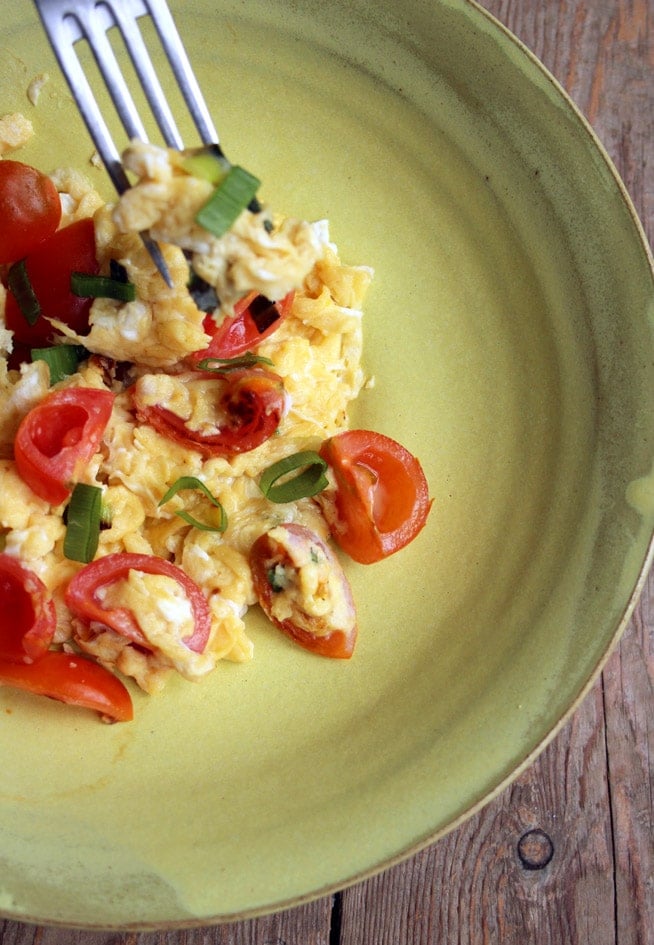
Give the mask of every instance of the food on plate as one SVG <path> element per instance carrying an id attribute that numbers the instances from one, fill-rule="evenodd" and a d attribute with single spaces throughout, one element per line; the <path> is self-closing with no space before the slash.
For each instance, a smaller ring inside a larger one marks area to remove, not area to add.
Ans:
<path id="1" fill-rule="evenodd" d="M 34 133 L 32 123 L 25 116 L 20 113 L 8 113 L 0 116 L 0 156 L 23 146 L 28 143 Z"/>
<path id="2" fill-rule="evenodd" d="M 0 263 L 11 263 L 20 260 L 56 231 L 61 218 L 61 202 L 54 183 L 48 176 L 35 169 L 20 162 L 5 159 L 0 164 L 0 213 L 4 224 L 0 232 Z"/>
<path id="3" fill-rule="evenodd" d="M 18 473 L 35 495 L 52 505 L 59 505 L 71 495 L 73 483 L 77 481 L 99 449 L 104 432 L 110 419 L 115 396 L 111 391 L 79 387 L 56 390 L 47 393 L 41 402 L 27 412 L 20 424 L 14 440 L 14 459 Z"/>
<path id="4" fill-rule="evenodd" d="M 63 651 L 50 650 L 33 663 L 0 661 L 0 683 L 39 695 L 43 695 L 65 703 L 97 711 L 107 722 L 130 721 L 133 717 L 133 704 L 127 688 L 118 678 L 99 663 L 79 655 Z"/>
<path id="5" fill-rule="evenodd" d="M 336 556 L 327 543 L 302 525 L 291 523 L 278 525 L 258 537 L 252 546 L 250 560 L 255 590 L 262 608 L 272 623 L 306 649 L 319 654 L 339 658 L 349 658 L 353 653 L 357 632 L 355 607 L 349 583 Z"/>
<path id="6" fill-rule="evenodd" d="M 210 674 L 221 660 L 244 662 L 254 656 L 245 613 L 256 604 L 289 640 L 318 655 L 347 660 L 357 639 L 356 604 L 338 552 L 366 564 L 402 549 L 425 526 L 431 502 L 420 462 L 400 444 L 379 433 L 349 429 L 349 408 L 366 382 L 362 366 L 362 305 L 373 274 L 368 267 L 343 264 L 324 221 L 313 223 L 278 216 L 257 200 L 259 180 L 228 163 L 218 146 L 182 152 L 133 141 L 123 159 L 135 183 L 112 204 L 105 204 L 79 172 L 61 169 L 47 175 L 16 160 L 0 160 L 0 204 L 5 222 L 0 243 L 0 602 L 7 618 L 0 632 L 0 683 L 94 710 L 109 722 L 132 719 L 131 685 L 152 694 L 161 691 L 172 673 L 194 682 Z M 146 230 L 160 246 L 168 279 L 159 272 L 142 237 Z"/>
<path id="7" fill-rule="evenodd" d="M 23 662 L 36 661 L 50 648 L 56 627 L 56 615 L 54 605 L 43 582 L 17 559 L 5 554 L 0 554 L 0 604 L 5 624 L 0 639 L 0 661 Z"/>
<path id="8" fill-rule="evenodd" d="M 325 491 L 318 498 L 335 541 L 353 560 L 368 564 L 382 559 L 406 546 L 425 525 L 431 504 L 426 480 L 419 462 L 405 447 L 390 438 L 378 433 L 362 430 L 349 430 L 330 437 L 323 442 L 320 453 L 332 472 L 334 479 L 334 488 Z"/>

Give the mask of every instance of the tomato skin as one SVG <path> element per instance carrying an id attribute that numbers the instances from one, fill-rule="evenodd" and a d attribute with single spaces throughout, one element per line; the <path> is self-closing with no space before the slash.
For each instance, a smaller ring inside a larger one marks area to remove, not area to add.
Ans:
<path id="1" fill-rule="evenodd" d="M 0 611 L 2 615 L 0 631 L 0 660 L 28 663 L 40 659 L 51 645 L 56 627 L 56 617 L 55 606 L 44 584 L 37 575 L 12 556 L 0 553 Z"/>
<path id="2" fill-rule="evenodd" d="M 351 588 L 336 556 L 323 540 L 304 526 L 290 523 L 278 526 L 263 534 L 253 543 L 249 558 L 255 591 L 261 607 L 271 623 L 302 647 L 318 655 L 340 659 L 349 659 L 353 653 L 357 636 L 356 612 Z M 283 619 L 277 617 L 274 610 L 276 596 L 285 592 L 281 589 L 275 590 L 271 576 L 277 567 L 296 575 L 306 564 L 308 555 L 315 559 L 315 566 L 320 560 L 331 574 L 336 591 L 336 603 L 329 615 L 317 616 L 303 608 L 301 594 L 296 587 L 285 603 L 291 614 Z M 338 626 L 330 627 L 329 622 L 338 609 Z"/>
<path id="3" fill-rule="evenodd" d="M 211 617 L 207 600 L 197 584 L 178 566 L 154 555 L 118 552 L 99 558 L 83 567 L 71 580 L 66 590 L 65 601 L 70 610 L 86 622 L 97 622 L 113 630 L 138 645 L 149 649 L 149 643 L 141 630 L 135 615 L 128 608 L 117 608 L 107 609 L 102 606 L 99 594 L 103 588 L 127 577 L 130 570 L 136 570 L 149 574 L 169 577 L 178 582 L 189 601 L 193 613 L 195 627 L 192 635 L 184 639 L 184 643 L 189 649 L 201 654 L 206 646 L 211 628 Z"/>
<path id="4" fill-rule="evenodd" d="M 59 195 L 51 179 L 34 168 L 20 162 L 5 159 L 0 162 L 0 218 L 2 222 L 0 229 L 0 264 L 10 264 L 23 258 L 54 233 L 60 222 L 62 209 Z"/>
<path id="5" fill-rule="evenodd" d="M 30 325 L 24 317 L 13 294 L 9 290 L 7 294 L 5 317 L 6 327 L 13 330 L 15 342 L 33 347 L 47 346 L 59 335 L 48 319 L 56 319 L 64 323 L 77 333 L 83 335 L 88 330 L 89 314 L 93 299 L 77 297 L 70 291 L 70 277 L 73 270 L 96 275 L 100 269 L 95 254 L 95 232 L 93 219 L 85 218 L 60 229 L 25 257 L 25 264 L 28 277 L 41 307 L 41 312 L 34 325 Z"/>
<path id="6" fill-rule="evenodd" d="M 323 443 L 320 454 L 332 470 L 336 485 L 335 490 L 323 493 L 318 499 L 337 543 L 355 561 L 366 564 L 378 561 L 398 551 L 412 541 L 425 525 L 431 506 L 427 481 L 418 459 L 396 441 L 381 434 L 365 430 L 352 430 L 338 434 Z"/>
<path id="7" fill-rule="evenodd" d="M 277 318 L 261 331 L 252 315 L 252 307 L 257 299 L 264 298 L 254 290 L 234 305 L 234 316 L 226 318 L 218 327 L 211 314 L 205 317 L 203 324 L 205 332 L 213 337 L 207 349 L 192 353 L 187 360 L 195 366 L 202 360 L 210 358 L 225 359 L 237 357 L 253 349 L 264 340 L 271 336 L 290 312 L 295 293 L 291 292 L 278 302 L 270 303 L 271 309 L 277 311 Z"/>
<path id="8" fill-rule="evenodd" d="M 214 434 L 190 429 L 181 417 L 161 406 L 143 404 L 140 400 L 140 381 L 133 386 L 133 398 L 137 416 L 141 421 L 150 425 L 163 436 L 198 452 L 207 457 L 227 457 L 254 449 L 274 434 L 286 410 L 286 397 L 281 377 L 272 372 L 258 368 L 240 368 L 222 374 L 212 373 L 216 385 L 217 416 L 226 416 L 225 422 Z M 206 381 L 207 372 L 180 375 L 188 383 L 200 378 Z"/>
<path id="9" fill-rule="evenodd" d="M 70 497 L 72 484 L 97 451 L 111 415 L 115 395 L 111 391 L 88 388 L 68 388 L 52 392 L 39 404 L 26 414 L 19 426 L 14 443 L 14 456 L 19 474 L 36 495 L 53 505 L 58 505 Z"/>
<path id="10" fill-rule="evenodd" d="M 133 717 L 133 708 L 130 695 L 124 684 L 115 676 L 99 664 L 77 654 L 55 651 L 49 651 L 33 664 L 23 664 L 0 660 L 0 685 L 5 685 L 52 698 L 62 702 L 96 711 L 108 721 L 131 721 Z"/>

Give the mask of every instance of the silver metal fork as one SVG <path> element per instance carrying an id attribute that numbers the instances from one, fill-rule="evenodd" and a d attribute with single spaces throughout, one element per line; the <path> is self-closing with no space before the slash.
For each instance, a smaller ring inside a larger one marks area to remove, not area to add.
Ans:
<path id="1" fill-rule="evenodd" d="M 76 44 L 85 40 L 90 48 L 128 138 L 148 141 L 148 136 L 107 34 L 114 26 L 118 30 L 165 143 L 170 147 L 182 149 L 184 145 L 142 34 L 138 19 L 149 16 L 154 25 L 162 47 L 203 144 L 219 144 L 218 136 L 174 21 L 165 0 L 34 0 L 50 43 L 99 154 L 118 193 L 123 193 L 130 185 L 118 150 L 100 110 L 76 50 Z M 171 280 L 160 247 L 144 232 L 142 238 L 160 272 L 170 286 Z"/>

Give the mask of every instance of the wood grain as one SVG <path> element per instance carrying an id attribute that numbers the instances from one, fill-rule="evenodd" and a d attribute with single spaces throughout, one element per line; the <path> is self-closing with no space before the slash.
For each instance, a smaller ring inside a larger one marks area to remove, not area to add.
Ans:
<path id="1" fill-rule="evenodd" d="M 601 814 L 608 806 L 607 781 L 595 773 L 604 770 L 606 757 L 602 723 L 603 705 L 601 689 L 595 689 L 561 737 L 555 740 L 537 763 L 506 792 L 463 827 L 406 864 L 346 894 L 346 916 L 342 945 L 364 942 L 385 945 L 392 943 L 489 942 L 588 943 L 610 945 L 614 942 L 613 859 L 610 830 Z M 534 830 L 551 841 L 551 860 L 519 856 L 520 839 Z M 355 919 L 361 913 L 370 924 L 360 938 Z M 383 902 L 393 904 L 391 916 L 378 908 Z M 420 908 L 414 910 L 416 891 L 421 887 Z M 402 896 L 403 888 L 411 889 L 411 899 Z"/>
<path id="2" fill-rule="evenodd" d="M 469 945 L 526 945 L 654 945 L 654 579 L 651 575 L 631 624 L 596 685 L 566 727 L 527 772 L 472 820 L 417 856 L 341 894 L 265 918 L 210 928 L 167 933 L 122 934 L 53 929 L 0 920 L 1 945 Z M 485 6 L 525 42 L 556 76 L 590 120 L 625 181 L 650 241 L 654 236 L 654 11 L 651 0 L 485 0 Z"/>

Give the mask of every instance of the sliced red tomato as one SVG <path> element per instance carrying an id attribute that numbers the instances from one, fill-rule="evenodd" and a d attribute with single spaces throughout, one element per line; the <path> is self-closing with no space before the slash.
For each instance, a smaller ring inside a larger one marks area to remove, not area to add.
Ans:
<path id="1" fill-rule="evenodd" d="M 37 496 L 56 506 L 67 499 L 71 493 L 73 484 L 98 449 L 111 414 L 115 395 L 111 391 L 88 388 L 69 388 L 52 392 L 23 418 L 14 441 L 14 452 L 17 469 L 21 477 Z"/>
<path id="2" fill-rule="evenodd" d="M 323 443 L 320 453 L 333 472 L 336 485 L 335 490 L 323 493 L 318 498 L 335 540 L 348 555 L 360 563 L 372 563 L 393 554 L 411 542 L 425 525 L 431 505 L 426 478 L 418 459 L 399 443 L 381 434 L 365 430 L 353 430 L 338 434 Z"/>
<path id="3" fill-rule="evenodd" d="M 0 162 L 0 218 L 2 222 L 0 229 L 0 264 L 12 263 L 23 258 L 54 233 L 59 224 L 61 216 L 61 203 L 59 195 L 51 179 L 33 167 L 20 162 L 5 159 Z"/>
<path id="4" fill-rule="evenodd" d="M 55 651 L 49 651 L 36 662 L 29 664 L 0 660 L 0 685 L 5 685 L 52 698 L 65 703 L 94 710 L 109 722 L 130 721 L 133 717 L 133 708 L 130 695 L 124 684 L 115 676 L 99 664 L 79 655 Z"/>
<path id="5" fill-rule="evenodd" d="M 2 615 L 0 622 L 0 659 L 15 662 L 31 662 L 40 659 L 51 645 L 56 625 L 55 606 L 45 586 L 38 576 L 15 558 L 6 554 L 0 554 L 0 611 Z"/>
<path id="6" fill-rule="evenodd" d="M 191 429 L 181 417 L 162 406 L 147 404 L 144 395 L 144 380 L 140 378 L 133 387 L 133 400 L 138 418 L 151 426 L 163 436 L 196 450 L 205 456 L 230 456 L 252 450 L 268 439 L 274 434 L 286 410 L 286 396 L 281 378 L 272 372 L 258 368 L 239 368 L 228 372 L 214 374 L 209 381 L 206 373 L 190 373 L 178 377 L 189 385 L 199 382 L 206 388 L 209 383 L 215 388 L 216 426 L 208 431 Z"/>
<path id="7" fill-rule="evenodd" d="M 25 319 L 13 294 L 7 293 L 5 317 L 6 327 L 14 331 L 14 342 L 31 347 L 38 347 L 48 345 L 59 333 L 54 330 L 49 319 L 56 319 L 64 323 L 81 336 L 86 333 L 92 299 L 78 297 L 70 291 L 70 278 L 73 271 L 95 274 L 99 271 L 95 253 L 95 234 L 93 221 L 89 218 L 80 220 L 57 231 L 26 256 L 25 261 L 27 276 L 40 305 L 41 311 L 33 326 Z"/>
<path id="8" fill-rule="evenodd" d="M 102 604 L 102 592 L 104 588 L 127 577 L 132 570 L 154 575 L 166 576 L 176 581 L 189 601 L 194 619 L 194 632 L 184 640 L 185 645 L 195 652 L 202 652 L 207 644 L 211 627 L 211 618 L 208 603 L 201 589 L 181 568 L 166 560 L 153 555 L 126 553 L 115 553 L 98 559 L 86 565 L 73 577 L 66 590 L 65 601 L 70 610 L 84 621 L 100 623 L 136 644 L 147 649 L 151 648 L 139 625 L 138 616 L 129 609 L 120 607 L 107 609 Z"/>
<path id="9" fill-rule="evenodd" d="M 301 646 L 317 654 L 334 658 L 347 659 L 352 656 L 357 636 L 356 612 L 350 585 L 335 554 L 321 538 L 305 527 L 295 524 L 281 524 L 259 537 L 252 546 L 250 559 L 254 588 L 261 606 L 269 620 L 279 629 Z"/>
<path id="10" fill-rule="evenodd" d="M 207 349 L 192 354 L 189 358 L 190 363 L 197 365 L 201 360 L 209 358 L 227 359 L 233 358 L 252 350 L 264 340 L 274 333 L 291 309 L 295 293 L 293 291 L 277 302 L 272 302 L 254 290 L 234 305 L 234 317 L 226 317 L 218 327 L 211 313 L 205 317 L 203 325 L 205 332 L 213 337 Z"/>

